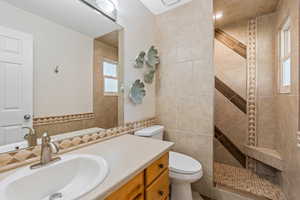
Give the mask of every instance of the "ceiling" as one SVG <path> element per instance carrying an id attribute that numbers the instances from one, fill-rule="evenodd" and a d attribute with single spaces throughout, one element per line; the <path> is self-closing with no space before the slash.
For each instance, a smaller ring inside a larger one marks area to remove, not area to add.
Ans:
<path id="1" fill-rule="evenodd" d="M 78 0 L 0 0 L 8 3 L 14 6 L 22 9 L 49 20 L 89 36 L 95 38 L 110 32 L 120 29 L 122 27 L 95 11 Z"/>
<path id="2" fill-rule="evenodd" d="M 217 13 L 223 13 L 223 17 L 220 19 L 216 20 L 216 26 L 220 26 L 236 22 L 238 20 L 240 21 L 265 14 L 270 13 L 276 10 L 277 5 L 280 0 L 214 0 L 214 12 Z"/>
<path id="3" fill-rule="evenodd" d="M 118 44 L 119 38 L 118 40 L 119 34 L 118 34 L 119 32 L 117 31 L 113 31 L 115 32 L 112 32 L 103 36 L 102 36 L 96 39 L 103 42 L 114 47 L 118 48 Z"/>
<path id="4" fill-rule="evenodd" d="M 176 8 L 185 4 L 192 1 L 193 0 L 140 0 L 145 6 L 145 7 L 149 9 L 153 14 L 158 15 L 170 10 Z M 170 3 L 170 6 L 165 5 L 164 6 L 163 1 L 167 3 Z"/>

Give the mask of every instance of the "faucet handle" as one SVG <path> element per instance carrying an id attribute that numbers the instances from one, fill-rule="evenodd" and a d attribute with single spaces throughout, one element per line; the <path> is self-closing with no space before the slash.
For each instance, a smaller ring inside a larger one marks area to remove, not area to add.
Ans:
<path id="1" fill-rule="evenodd" d="M 57 153 L 59 152 L 59 148 L 57 144 L 53 142 L 51 142 L 51 137 L 47 134 L 49 133 L 44 133 L 42 136 L 42 145 L 48 145 L 50 148 L 52 153 Z"/>
<path id="2" fill-rule="evenodd" d="M 33 128 L 29 127 L 22 127 L 22 129 L 27 129 L 30 131 L 24 135 L 24 139 L 28 141 L 28 145 L 31 147 L 32 146 L 36 146 L 37 144 L 37 135 L 35 134 L 35 130 Z"/>
<path id="3" fill-rule="evenodd" d="M 51 150 L 51 152 L 55 154 L 59 152 L 59 148 L 57 144 L 53 142 L 51 142 L 49 143 Z"/>
<path id="4" fill-rule="evenodd" d="M 22 129 L 25 129 L 29 130 L 29 133 L 28 133 L 23 137 L 28 137 L 30 135 L 34 135 L 35 133 L 34 129 L 30 127 L 22 127 Z M 25 138 L 25 139 L 26 139 L 27 138 Z"/>
<path id="5" fill-rule="evenodd" d="M 42 136 L 42 145 L 45 145 L 46 143 L 46 145 L 50 143 L 51 141 L 51 139 L 49 135 L 47 135 L 49 134 L 45 132 Z"/>

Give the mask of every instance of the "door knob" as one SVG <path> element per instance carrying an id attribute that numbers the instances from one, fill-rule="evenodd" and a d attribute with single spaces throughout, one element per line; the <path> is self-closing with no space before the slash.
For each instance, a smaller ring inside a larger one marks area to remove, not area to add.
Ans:
<path id="1" fill-rule="evenodd" d="M 31 115 L 30 114 L 26 114 L 25 116 L 24 114 L 24 119 L 26 120 L 30 120 L 31 119 Z"/>

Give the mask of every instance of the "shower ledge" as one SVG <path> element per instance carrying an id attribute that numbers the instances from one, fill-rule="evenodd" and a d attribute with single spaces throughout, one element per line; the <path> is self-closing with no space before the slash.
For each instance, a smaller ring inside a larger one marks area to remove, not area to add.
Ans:
<path id="1" fill-rule="evenodd" d="M 267 148 L 257 147 L 256 147 L 245 145 L 245 152 L 247 156 L 251 157 L 272 167 L 280 171 L 284 170 L 283 169 L 283 162 L 280 154 L 276 150 Z"/>

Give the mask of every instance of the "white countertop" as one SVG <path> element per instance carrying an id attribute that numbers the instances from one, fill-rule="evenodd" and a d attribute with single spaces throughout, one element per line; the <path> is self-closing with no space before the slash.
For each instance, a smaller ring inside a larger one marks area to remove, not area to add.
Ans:
<path id="1" fill-rule="evenodd" d="M 108 140 L 86 147 L 67 153 L 68 154 L 86 154 L 102 156 L 108 163 L 110 172 L 106 178 L 103 183 L 102 183 L 89 193 L 82 197 L 80 200 L 95 200 L 93 199 L 101 200 L 120 187 L 146 168 L 150 164 L 161 156 L 166 152 L 170 150 L 174 143 L 163 141 L 157 140 L 130 135 L 125 135 Z M 13 172 L 8 172 L 6 173 L 0 174 L 0 180 L 6 177 Z"/>

